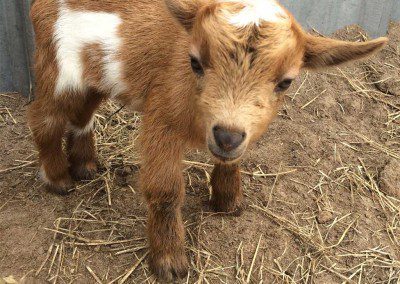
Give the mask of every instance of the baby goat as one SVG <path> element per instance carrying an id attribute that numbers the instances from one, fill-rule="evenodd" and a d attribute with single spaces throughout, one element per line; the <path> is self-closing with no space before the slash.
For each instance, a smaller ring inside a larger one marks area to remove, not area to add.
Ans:
<path id="1" fill-rule="evenodd" d="M 140 145 L 143 159 L 141 169 L 141 190 L 148 203 L 148 235 L 150 247 L 149 266 L 159 279 L 168 280 L 186 275 L 188 266 L 184 248 L 184 228 L 181 213 L 185 192 L 181 163 L 186 147 L 206 148 L 214 158 L 216 164 L 211 179 L 213 189 L 211 202 L 217 212 L 240 212 L 243 195 L 240 183 L 239 161 L 248 147 L 264 133 L 282 105 L 285 93 L 302 68 L 312 70 L 336 65 L 368 56 L 384 47 L 387 42 L 386 38 L 360 43 L 352 43 L 313 36 L 305 33 L 290 13 L 273 0 L 35 0 L 31 11 L 36 37 L 35 69 L 37 81 L 34 101 L 29 110 L 29 124 L 38 149 L 42 176 L 49 189 L 64 195 L 73 185 L 73 179 L 88 179 L 96 173 L 96 154 L 93 127 L 94 113 L 104 99 L 113 98 L 144 113 Z M 67 154 L 62 151 L 62 138 L 67 132 Z"/>

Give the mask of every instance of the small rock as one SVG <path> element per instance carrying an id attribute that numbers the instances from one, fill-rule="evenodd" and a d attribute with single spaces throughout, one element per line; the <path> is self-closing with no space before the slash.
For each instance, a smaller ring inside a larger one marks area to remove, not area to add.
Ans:
<path id="1" fill-rule="evenodd" d="M 319 224 L 325 224 L 333 220 L 334 217 L 332 213 L 328 211 L 324 210 L 318 213 L 317 220 Z"/>

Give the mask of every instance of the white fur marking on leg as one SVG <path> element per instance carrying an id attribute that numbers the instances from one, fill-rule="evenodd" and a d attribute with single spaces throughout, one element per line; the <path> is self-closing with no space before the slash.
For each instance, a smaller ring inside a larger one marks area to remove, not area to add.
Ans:
<path id="1" fill-rule="evenodd" d="M 95 120 L 95 116 L 93 116 L 87 125 L 82 128 L 76 126 L 71 124 L 70 127 L 71 131 L 77 136 L 83 136 L 93 131 L 94 127 Z"/>
<path id="2" fill-rule="evenodd" d="M 51 184 L 50 180 L 48 179 L 50 178 L 48 178 L 43 165 L 40 167 L 39 174 L 39 175 L 42 181 L 46 184 Z"/>
<path id="3" fill-rule="evenodd" d="M 276 23 L 288 20 L 288 16 L 284 9 L 274 0 L 221 0 L 221 2 L 233 2 L 242 3 L 245 7 L 238 13 L 229 15 L 229 22 L 233 25 L 239 27 L 245 27 L 251 24 L 259 25 L 263 21 L 274 23 Z"/>
<path id="4" fill-rule="evenodd" d="M 126 88 L 125 84 L 122 82 L 121 77 L 122 63 L 114 58 L 115 56 L 112 54 L 107 54 L 104 59 L 104 72 L 105 74 L 102 80 L 102 86 L 103 91 L 111 93 L 110 94 L 112 98 L 124 92 Z"/>
<path id="5" fill-rule="evenodd" d="M 54 38 L 57 49 L 57 60 L 59 69 L 59 73 L 56 88 L 56 94 L 60 94 L 66 91 L 75 91 L 82 92 L 86 88 L 83 76 L 83 72 L 84 68 L 82 60 L 82 50 L 86 45 L 96 43 L 100 44 L 105 54 L 104 63 L 104 76 L 101 87 L 112 93 L 112 95 L 122 92 L 125 87 L 121 79 L 122 69 L 121 63 L 117 59 L 117 55 L 121 44 L 121 40 L 118 35 L 118 29 L 122 22 L 121 18 L 115 14 L 102 12 L 78 11 L 70 10 L 61 0 L 60 7 L 59 16 L 55 26 L 55 31 Z"/>

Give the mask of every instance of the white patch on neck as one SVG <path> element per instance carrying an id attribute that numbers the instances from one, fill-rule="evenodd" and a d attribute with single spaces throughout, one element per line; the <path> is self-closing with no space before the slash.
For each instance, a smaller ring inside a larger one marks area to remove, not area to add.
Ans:
<path id="1" fill-rule="evenodd" d="M 56 56 L 59 69 L 59 73 L 55 90 L 56 94 L 60 94 L 66 91 L 74 91 L 83 92 L 87 87 L 84 82 L 83 73 L 84 67 L 82 59 L 82 51 L 85 46 L 89 44 L 100 44 L 105 55 L 103 65 L 104 73 L 101 87 L 107 91 L 111 92 L 111 95 L 116 95 L 125 89 L 124 85 L 121 79 L 122 65 L 116 58 L 121 44 L 121 40 L 118 36 L 118 29 L 122 22 L 121 18 L 115 14 L 102 12 L 80 11 L 75 11 L 68 8 L 63 0 L 60 3 L 59 17 L 55 25 L 54 39 L 57 48 L 57 52 Z"/>
<path id="2" fill-rule="evenodd" d="M 288 20 L 288 16 L 285 10 L 274 0 L 221 0 L 221 2 L 234 2 L 243 4 L 245 6 L 240 12 L 235 14 L 231 14 L 229 18 L 229 22 L 233 25 L 239 27 L 245 27 L 252 24 L 259 25 L 263 21 L 274 23 L 282 22 Z"/>

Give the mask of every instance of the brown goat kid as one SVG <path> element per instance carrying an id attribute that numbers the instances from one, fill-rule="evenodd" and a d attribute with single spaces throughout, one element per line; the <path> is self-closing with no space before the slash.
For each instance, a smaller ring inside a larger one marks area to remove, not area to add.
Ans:
<path id="1" fill-rule="evenodd" d="M 36 98 L 29 110 L 29 125 L 38 148 L 42 176 L 50 190 L 66 195 L 73 186 L 73 179 L 88 179 L 96 173 L 96 154 L 93 127 L 94 113 L 104 99 L 114 98 L 144 113 L 140 145 L 142 150 L 141 189 L 148 203 L 148 234 L 150 247 L 149 266 L 159 279 L 167 280 L 186 276 L 188 266 L 184 245 L 185 236 L 181 213 L 185 192 L 181 163 L 183 154 L 188 147 L 207 148 L 217 163 L 212 175 L 213 192 L 211 202 L 217 212 L 239 213 L 243 196 L 240 184 L 239 162 L 249 145 L 261 136 L 276 115 L 284 100 L 284 94 L 302 68 L 315 69 L 336 65 L 371 55 L 385 46 L 387 38 L 380 38 L 366 43 L 352 43 L 317 37 L 305 33 L 290 13 L 273 0 L 36 0 L 32 6 L 31 15 L 36 34 L 35 68 L 37 81 Z M 62 140 L 67 132 L 67 154 L 62 151 Z"/>

